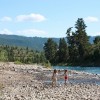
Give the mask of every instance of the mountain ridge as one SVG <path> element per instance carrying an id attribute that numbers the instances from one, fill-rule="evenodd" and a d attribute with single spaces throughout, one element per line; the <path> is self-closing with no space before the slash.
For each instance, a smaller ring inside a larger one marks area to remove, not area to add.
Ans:
<path id="1" fill-rule="evenodd" d="M 44 37 L 29 37 L 14 35 L 12 35 L 0 34 L 0 45 L 6 45 L 15 46 L 24 47 L 28 47 L 35 50 L 42 51 L 43 50 L 43 46 L 45 42 L 46 42 L 48 38 Z M 90 43 L 93 43 L 93 41 L 95 38 L 95 36 L 90 36 L 90 40 L 89 38 Z M 59 39 L 61 38 L 52 38 L 55 42 L 59 43 Z"/>
<path id="2" fill-rule="evenodd" d="M 46 42 L 48 38 L 36 37 L 29 37 L 14 35 L 10 35 L 0 34 L 0 45 L 4 45 L 17 46 L 24 47 L 28 47 L 35 50 L 42 51 L 43 50 L 43 46 L 45 42 Z M 59 38 L 53 38 L 54 41 L 58 43 L 59 42 Z"/>

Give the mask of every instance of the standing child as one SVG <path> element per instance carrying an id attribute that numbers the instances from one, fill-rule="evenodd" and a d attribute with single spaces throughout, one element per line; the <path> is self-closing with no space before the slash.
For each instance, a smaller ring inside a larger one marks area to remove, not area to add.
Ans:
<path id="1" fill-rule="evenodd" d="M 68 70 L 64 70 L 64 76 L 65 84 L 66 86 L 66 82 L 68 81 Z"/>
<path id="2" fill-rule="evenodd" d="M 57 74 L 58 74 L 56 69 L 55 68 L 53 73 L 52 80 L 52 87 L 55 86 L 56 86 L 57 82 Z"/>

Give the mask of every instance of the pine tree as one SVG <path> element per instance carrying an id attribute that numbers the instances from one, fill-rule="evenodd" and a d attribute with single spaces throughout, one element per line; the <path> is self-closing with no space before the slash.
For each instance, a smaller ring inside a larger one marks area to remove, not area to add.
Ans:
<path id="1" fill-rule="evenodd" d="M 96 36 L 98 37 L 95 37 L 94 42 L 96 44 L 100 43 L 100 36 Z"/>
<path id="2" fill-rule="evenodd" d="M 89 37 L 87 36 L 86 29 L 87 26 L 86 25 L 84 22 L 84 20 L 82 18 L 78 18 L 77 22 L 76 20 L 75 29 L 76 29 L 75 32 L 72 32 L 71 28 L 72 30 L 72 27 L 67 30 L 66 35 L 67 33 L 67 38 L 69 49 L 70 61 L 73 62 L 77 62 L 82 63 L 80 62 L 84 61 L 85 58 L 88 50 L 87 50 L 89 46 Z"/>
<path id="3" fill-rule="evenodd" d="M 44 45 L 44 49 L 45 55 L 48 61 L 49 59 L 50 63 L 55 63 L 56 61 L 55 62 L 57 50 L 58 47 L 56 42 L 54 42 L 50 37 Z"/>
<path id="4" fill-rule="evenodd" d="M 59 48 L 58 52 L 59 58 L 59 63 L 66 63 L 69 57 L 69 53 L 67 44 L 64 38 L 61 38 L 59 42 Z"/>
<path id="5" fill-rule="evenodd" d="M 83 19 L 82 18 L 78 18 L 78 19 L 75 25 L 76 31 L 75 30 L 76 38 L 76 43 L 79 51 L 80 59 L 84 60 L 83 59 L 85 55 L 85 52 L 89 44 L 89 37 L 87 35 L 86 31 L 86 27 L 87 27 Z"/>

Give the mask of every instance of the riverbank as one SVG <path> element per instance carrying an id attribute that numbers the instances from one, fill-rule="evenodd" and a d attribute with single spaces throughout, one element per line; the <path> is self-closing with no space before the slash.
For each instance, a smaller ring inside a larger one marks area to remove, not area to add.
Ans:
<path id="1" fill-rule="evenodd" d="M 69 80 L 67 84 L 65 86 L 64 84 L 62 80 L 63 80 L 63 70 L 61 70 L 58 74 L 58 83 L 56 87 L 52 87 L 51 84 L 51 78 L 53 70 L 54 69 L 48 69 L 42 66 L 38 65 L 17 65 L 13 63 L 0 63 L 0 100 L 100 100 L 100 85 L 96 83 L 99 83 L 100 81 L 100 75 L 86 73 L 84 72 L 80 72 L 69 70 Z"/>

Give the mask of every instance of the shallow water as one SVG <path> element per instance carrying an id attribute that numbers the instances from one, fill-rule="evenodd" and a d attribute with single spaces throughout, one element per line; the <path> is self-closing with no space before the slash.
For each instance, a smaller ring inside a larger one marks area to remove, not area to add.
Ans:
<path id="1" fill-rule="evenodd" d="M 82 71 L 95 74 L 100 74 L 100 67 L 86 67 L 74 66 L 53 66 L 53 69 L 67 69 L 71 70 Z"/>
<path id="2" fill-rule="evenodd" d="M 70 79 L 66 82 L 68 83 L 77 84 L 81 83 L 88 84 L 95 84 L 100 85 L 100 80 L 92 79 L 83 79 L 85 80 L 81 79 Z M 62 85 L 60 84 L 64 84 L 64 80 L 59 80 L 58 79 L 57 84 Z M 51 84 L 53 82 L 50 80 L 46 80 L 45 83 L 47 84 Z"/>
<path id="3" fill-rule="evenodd" d="M 69 83 L 76 84 L 80 83 L 89 84 L 96 84 L 100 85 L 100 80 L 96 79 L 80 79 L 68 78 L 70 79 L 66 82 Z M 64 79 L 58 79 L 57 82 L 59 84 L 64 84 Z M 47 84 L 51 84 L 53 82 L 50 80 L 45 80 L 46 85 Z"/>
<path id="4" fill-rule="evenodd" d="M 79 77 L 82 77 L 82 76 L 77 76 L 80 74 L 69 74 L 69 79 L 67 83 L 77 84 L 81 83 L 88 84 L 96 84 L 100 85 L 100 77 L 99 79 L 93 78 L 91 75 L 92 78 L 83 78 L 85 79 Z M 64 69 L 73 70 L 79 71 L 86 72 L 94 74 L 100 74 L 100 67 L 79 67 L 81 66 L 74 67 L 68 66 L 70 67 L 66 66 L 68 67 L 64 66 L 53 66 L 53 69 L 57 69 L 64 70 Z M 64 79 L 58 79 L 57 83 L 58 81 L 58 84 L 64 84 Z M 48 79 L 46 80 L 45 81 L 46 84 L 51 84 L 52 82 L 52 81 Z M 63 73 L 64 72 L 60 72 L 59 75 L 62 75 Z M 85 74 L 81 74 L 84 76 L 83 77 L 85 77 Z"/>

